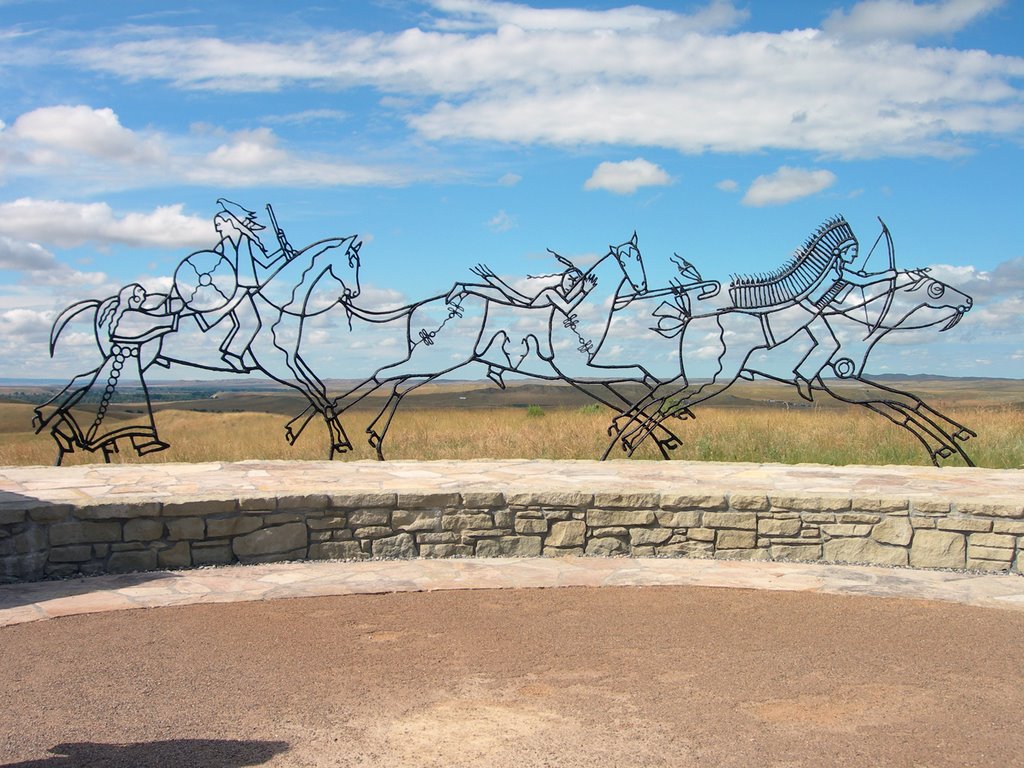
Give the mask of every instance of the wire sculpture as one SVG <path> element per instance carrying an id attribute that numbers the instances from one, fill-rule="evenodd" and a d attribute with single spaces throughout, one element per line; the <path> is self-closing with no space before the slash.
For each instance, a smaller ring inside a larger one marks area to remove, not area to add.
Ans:
<path id="1" fill-rule="evenodd" d="M 140 456 L 170 447 L 158 434 L 145 377 L 150 367 L 176 365 L 243 374 L 258 372 L 301 393 L 309 404 L 285 425 L 285 437 L 293 445 L 313 418 L 322 418 L 329 434 L 329 459 L 353 449 L 340 420 L 343 413 L 382 388 L 387 398 L 365 432 L 379 459 L 384 459 L 384 441 L 405 395 L 429 382 L 473 364 L 500 389 L 508 374 L 566 383 L 614 412 L 604 459 L 620 448 L 630 457 L 649 439 L 665 459 L 683 442 L 669 427 L 675 421 L 695 418 L 694 407 L 719 395 L 740 379 L 764 378 L 791 385 L 807 401 L 820 394 L 869 409 L 909 432 L 923 445 L 933 464 L 954 456 L 973 466 L 961 443 L 977 435 L 912 394 L 873 381 L 864 375 L 868 359 L 878 342 L 893 331 L 937 327 L 941 333 L 955 326 L 972 307 L 971 298 L 920 270 L 897 270 L 892 237 L 884 222 L 872 248 L 863 259 L 850 224 L 839 215 L 824 222 L 785 265 L 763 274 L 734 276 L 727 288 L 728 302 L 712 302 L 722 291 L 718 281 L 704 279 L 696 267 L 675 253 L 671 259 L 679 275 L 666 286 L 650 288 L 636 233 L 585 268 L 550 250 L 562 269 L 540 288 L 515 287 L 482 263 L 470 269 L 476 280 L 455 283 L 450 290 L 392 310 L 358 304 L 361 243 L 355 235 L 321 240 L 297 250 L 291 246 L 270 205 L 265 206 L 278 247 L 270 252 L 262 242 L 256 213 L 222 198 L 213 222 L 220 239 L 212 249 L 195 252 L 182 259 L 167 293 L 150 293 L 134 282 L 109 298 L 81 301 L 60 312 L 50 333 L 51 356 L 63 330 L 76 315 L 90 311 L 101 364 L 73 378 L 61 392 L 35 409 L 35 432 L 48 428 L 57 446 L 56 464 L 73 451 L 101 452 L 108 463 L 126 441 Z M 359 383 L 332 394 L 302 352 L 308 319 L 341 308 L 352 335 L 384 324 L 403 329 L 405 346 L 391 363 L 349 378 Z M 613 320 L 629 306 L 656 335 L 626 364 L 601 361 Z M 130 399 L 145 415 L 136 424 L 108 423 L 112 403 Z M 707 354 L 709 341 L 718 366 L 709 380 L 689 377 L 686 361 Z M 180 342 L 186 331 L 202 333 L 215 356 L 198 357 L 195 346 Z M 872 255 L 884 238 L 887 261 L 883 269 L 868 270 Z"/>

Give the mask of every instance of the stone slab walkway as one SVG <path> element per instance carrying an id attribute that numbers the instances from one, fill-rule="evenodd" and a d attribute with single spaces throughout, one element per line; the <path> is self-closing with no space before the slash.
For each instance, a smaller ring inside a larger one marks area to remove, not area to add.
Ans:
<path id="1" fill-rule="evenodd" d="M 784 465 L 744 463 L 607 461 L 485 460 L 477 461 L 300 462 L 278 461 L 249 461 L 233 463 L 118 465 L 86 465 L 61 468 L 56 474 L 52 467 L 0 467 L 0 504 L 23 496 L 51 503 L 179 502 L 197 499 L 243 499 L 337 493 L 487 491 L 510 493 L 542 491 L 588 491 L 700 493 L 725 492 L 910 499 L 937 499 L 963 505 L 992 504 L 1024 509 L 1024 471 L 948 467 Z"/>
<path id="2" fill-rule="evenodd" d="M 321 596 L 468 589 L 503 589 L 622 586 L 695 586 L 936 600 L 985 607 L 1024 611 L 1024 580 L 1021 576 L 836 565 L 645 558 L 498 558 L 474 559 L 286 563 L 87 577 L 71 580 L 0 586 L 0 627 L 70 615 L 142 608 Z"/>

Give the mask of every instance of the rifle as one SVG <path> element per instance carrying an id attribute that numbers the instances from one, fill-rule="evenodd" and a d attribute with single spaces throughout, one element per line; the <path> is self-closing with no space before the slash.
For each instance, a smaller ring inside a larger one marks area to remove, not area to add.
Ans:
<path id="1" fill-rule="evenodd" d="M 268 213 L 269 219 L 275 231 L 281 251 L 284 255 L 287 261 L 291 260 L 295 257 L 296 253 L 288 241 L 283 229 L 279 225 L 271 205 L 267 203 L 266 208 Z"/>

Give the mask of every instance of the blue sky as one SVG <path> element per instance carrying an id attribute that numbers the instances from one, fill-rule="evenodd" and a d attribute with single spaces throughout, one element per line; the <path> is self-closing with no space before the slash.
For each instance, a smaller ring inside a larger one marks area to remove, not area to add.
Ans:
<path id="1" fill-rule="evenodd" d="M 78 299 L 107 297 L 132 280 L 163 291 L 184 255 L 217 242 L 211 222 L 221 195 L 259 211 L 271 201 L 293 245 L 356 232 L 364 238 L 361 302 L 368 307 L 394 306 L 446 291 L 480 261 L 510 280 L 558 269 L 547 247 L 585 264 L 637 231 L 651 285 L 667 284 L 675 251 L 712 278 L 770 270 L 784 262 L 822 220 L 842 212 L 868 248 L 883 217 L 893 233 L 900 267 L 932 266 L 932 274 L 974 296 L 975 307 L 955 329 L 893 336 L 872 357 L 871 371 L 1024 377 L 1024 193 L 1024 3 L 994 0 L 799 2 L 516 3 L 487 0 L 351 0 L 322 3 L 217 2 L 215 11 L 181 2 L 84 3 L 59 0 L 0 0 L 0 377 L 60 377 L 77 373 L 95 353 L 87 324 L 68 330 L 53 361 L 46 352 L 50 326 L 59 310 Z M 320 369 L 326 376 L 360 377 L 389 359 L 389 345 L 353 340 L 342 313 L 323 322 L 306 341 L 322 346 Z M 644 351 L 624 337 L 620 354 L 642 360 Z M 174 367 L 165 376 L 190 379 L 191 371 Z"/>

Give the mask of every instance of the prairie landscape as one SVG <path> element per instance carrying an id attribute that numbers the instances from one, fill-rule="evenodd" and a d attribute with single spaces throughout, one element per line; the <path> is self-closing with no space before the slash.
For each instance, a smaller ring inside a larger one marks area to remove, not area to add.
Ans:
<path id="1" fill-rule="evenodd" d="M 613 412 L 592 403 L 567 386 L 516 382 L 503 391 L 484 382 L 448 382 L 425 386 L 406 398 L 388 434 L 384 452 L 389 459 L 468 459 L 491 458 L 599 459 L 609 442 L 607 431 Z M 803 401 L 790 389 L 768 382 L 742 382 L 712 401 L 694 409 L 696 419 L 670 420 L 667 424 L 682 441 L 672 458 L 686 460 L 843 464 L 930 464 L 927 453 L 915 438 L 877 414 L 819 395 L 814 402 Z M 304 409 L 304 400 L 282 388 L 241 389 L 237 384 L 195 383 L 151 387 L 157 428 L 171 449 L 139 458 L 127 447 L 112 460 L 123 463 L 230 461 L 250 459 L 326 459 L 327 433 L 321 421 L 314 419 L 293 447 L 284 440 L 284 423 Z M 1024 383 L 1014 380 L 895 378 L 885 384 L 916 393 L 934 407 L 978 433 L 964 446 L 978 467 L 1017 468 L 1024 466 Z M 49 435 L 32 433 L 32 407 L 46 400 L 53 388 L 6 388 L 0 391 L 0 465 L 51 465 L 56 450 Z M 365 429 L 384 401 L 374 396 L 344 414 L 342 421 L 355 449 L 341 460 L 375 459 L 375 453 L 366 441 Z M 126 402 L 108 412 L 111 419 L 137 419 L 142 408 Z M 103 462 L 101 454 L 77 453 L 65 457 L 66 464 Z M 651 440 L 633 454 L 635 459 L 661 459 Z M 956 456 L 943 464 L 963 466 Z M 626 457 L 617 447 L 611 458 Z"/>

